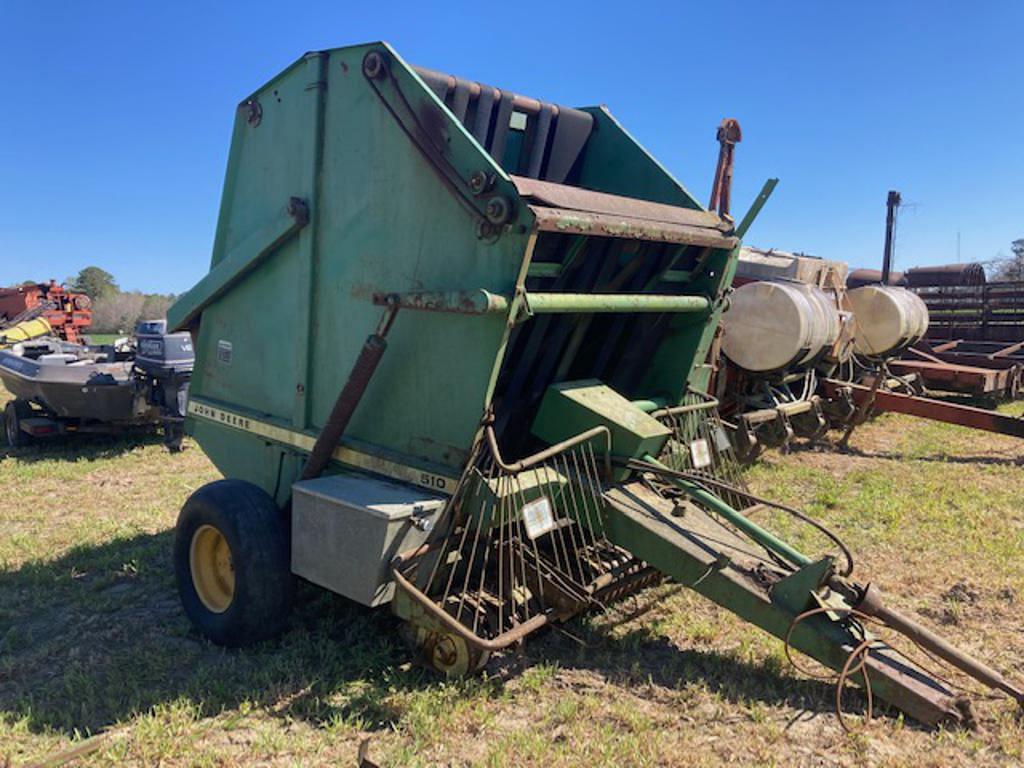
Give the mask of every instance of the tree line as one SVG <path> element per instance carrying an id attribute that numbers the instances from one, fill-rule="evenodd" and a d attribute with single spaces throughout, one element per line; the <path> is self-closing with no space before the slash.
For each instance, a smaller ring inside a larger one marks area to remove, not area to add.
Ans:
<path id="1" fill-rule="evenodd" d="M 77 275 L 66 280 L 68 289 L 88 295 L 92 302 L 92 331 L 98 333 L 130 333 L 138 321 L 163 318 L 176 297 L 172 294 L 145 293 L 137 291 L 122 291 L 110 273 L 96 266 L 88 266 L 80 271 Z"/>
<path id="2" fill-rule="evenodd" d="M 1024 237 L 1013 241 L 1010 246 L 1011 255 L 1007 257 L 1001 254 L 988 264 L 987 277 L 990 282 L 1013 281 L 1024 281 Z"/>

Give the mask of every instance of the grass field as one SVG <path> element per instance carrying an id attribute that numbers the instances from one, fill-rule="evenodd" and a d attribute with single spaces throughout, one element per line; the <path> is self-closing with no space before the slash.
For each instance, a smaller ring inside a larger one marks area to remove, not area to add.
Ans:
<path id="1" fill-rule="evenodd" d="M 131 334 L 88 334 L 89 343 L 100 345 L 98 344 L 110 344 L 119 338 L 130 335 Z"/>
<path id="2" fill-rule="evenodd" d="M 1007 701 L 982 702 L 976 707 L 982 728 L 975 732 L 929 732 L 885 711 L 861 734 L 846 736 L 834 721 L 832 685 L 803 677 L 786 665 L 780 644 L 688 592 L 658 586 L 610 614 L 577 621 L 528 643 L 521 655 L 493 661 L 485 676 L 448 683 L 410 665 L 390 614 L 365 610 L 311 587 L 302 588 L 290 631 L 278 640 L 244 651 L 224 651 L 197 638 L 179 607 L 169 558 L 176 511 L 191 491 L 219 475 L 197 447 L 169 456 L 155 437 L 140 444 L 102 439 L 0 453 L 0 765 L 26 765 L 80 744 L 93 734 L 108 733 L 81 765 L 355 765 L 358 744 L 370 737 L 372 758 L 383 766 L 465 765 L 614 766 L 704 765 L 859 766 L 1020 765 L 1024 760 L 1024 728 Z M 856 432 L 850 454 L 807 450 L 769 455 L 749 476 L 755 491 L 806 507 L 843 534 L 858 556 L 857 576 L 877 582 L 893 603 L 1004 670 L 1024 674 L 1024 466 L 1024 445 L 1015 440 L 888 415 Z M 787 523 L 782 532 L 810 549 L 815 542 Z M 639 617 L 623 620 L 636 605 L 653 607 Z"/>

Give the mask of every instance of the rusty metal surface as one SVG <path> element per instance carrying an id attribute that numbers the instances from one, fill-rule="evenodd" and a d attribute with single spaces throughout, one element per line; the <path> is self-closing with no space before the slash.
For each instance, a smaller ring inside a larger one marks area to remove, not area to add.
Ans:
<path id="1" fill-rule="evenodd" d="M 717 211 L 720 216 L 728 218 L 730 213 L 731 195 L 731 189 L 733 174 L 735 145 L 742 140 L 742 133 L 738 120 L 727 118 L 722 121 L 717 130 L 716 138 L 720 145 L 720 151 L 712 187 L 708 209 Z"/>
<path id="2" fill-rule="evenodd" d="M 1011 377 L 1008 369 L 995 369 L 969 366 L 937 360 L 912 360 L 903 359 L 890 361 L 887 365 L 891 371 L 900 375 L 918 375 L 928 388 L 982 395 L 1002 392 L 1008 389 L 1011 383 Z"/>
<path id="3" fill-rule="evenodd" d="M 569 234 L 585 234 L 609 237 L 684 244 L 731 250 L 738 244 L 737 238 L 723 235 L 719 229 L 652 221 L 645 219 L 539 206 L 528 206 L 536 218 L 536 227 L 539 231 L 558 232 Z"/>
<path id="4" fill-rule="evenodd" d="M 1024 437 L 1024 420 L 993 411 L 926 398 L 890 392 L 879 389 L 873 393 L 870 387 L 833 380 L 823 380 L 822 385 L 827 396 L 833 399 L 841 399 L 843 391 L 847 391 L 858 406 L 874 396 L 873 409 L 882 412 L 903 413 L 919 417 L 1017 437 Z"/>
<path id="5" fill-rule="evenodd" d="M 405 592 L 408 597 L 422 610 L 447 630 L 455 634 L 471 645 L 481 650 L 492 652 L 502 650 L 523 639 L 528 635 L 549 623 L 550 615 L 546 613 L 537 614 L 512 629 L 506 631 L 494 638 L 488 639 L 480 637 L 454 618 L 421 591 L 404 576 L 399 567 L 401 563 L 392 568 L 392 575 L 397 587 Z"/>
<path id="6" fill-rule="evenodd" d="M 866 614 L 877 618 L 896 631 L 911 639 L 914 643 L 938 656 L 971 677 L 992 688 L 1003 691 L 1011 696 L 1020 704 L 1024 705 L 1024 690 L 1007 681 L 1002 674 L 960 650 L 921 624 L 885 605 L 882 600 L 880 591 L 873 585 L 868 585 L 857 608 Z"/>
<path id="7" fill-rule="evenodd" d="M 429 291 L 398 293 L 374 293 L 372 299 L 374 304 L 380 306 L 392 306 L 403 309 L 473 315 L 508 312 L 509 298 L 481 289 L 473 291 Z"/>
<path id="8" fill-rule="evenodd" d="M 933 343 L 922 342 L 923 348 L 934 354 L 952 353 L 978 355 L 990 360 L 1013 360 L 1019 362 L 1024 362 L 1024 341 L 1012 343 L 994 341 L 990 342 L 964 339 L 955 339 L 947 341 Z"/>
<path id="9" fill-rule="evenodd" d="M 917 267 L 906 270 L 905 277 L 908 287 L 941 286 L 978 286 L 986 283 L 986 277 L 983 265 L 979 263 L 967 263 L 944 265 Z"/>
<path id="10" fill-rule="evenodd" d="M 331 459 L 334 451 L 368 386 L 387 347 L 386 337 L 398 308 L 390 305 L 384 312 L 377 330 L 368 337 L 341 391 L 324 426 L 316 440 L 300 475 L 301 481 L 317 477 L 324 471 Z"/>
<path id="11" fill-rule="evenodd" d="M 917 346 L 908 350 L 908 354 L 927 360 L 956 365 L 1000 371 L 1000 390 L 997 394 L 1012 398 L 1016 398 L 1020 394 L 1024 380 L 1024 355 L 1020 355 L 1020 349 L 1024 347 L 1024 342 L 989 353 L 963 350 L 958 347 L 959 342 L 951 342 L 931 347 L 924 341 Z"/>
<path id="12" fill-rule="evenodd" d="M 847 288 L 854 288 L 872 284 L 880 284 L 882 281 L 882 272 L 880 270 L 862 268 L 853 270 L 849 273 L 846 282 Z M 889 281 L 889 285 L 903 286 L 906 284 L 905 277 L 903 272 L 890 272 Z"/>
<path id="13" fill-rule="evenodd" d="M 512 182 L 522 196 L 549 207 L 617 216 L 624 216 L 629 218 L 718 230 L 724 234 L 731 232 L 732 226 L 713 213 L 600 192 L 517 176 L 511 176 Z"/>
<path id="14" fill-rule="evenodd" d="M 48 283 L 33 283 L 7 288 L 0 288 L 0 329 L 8 328 L 20 323 L 42 317 L 48 322 L 54 335 L 73 343 L 81 343 L 82 333 L 92 324 L 91 301 L 86 294 L 72 292 L 52 279 Z"/>

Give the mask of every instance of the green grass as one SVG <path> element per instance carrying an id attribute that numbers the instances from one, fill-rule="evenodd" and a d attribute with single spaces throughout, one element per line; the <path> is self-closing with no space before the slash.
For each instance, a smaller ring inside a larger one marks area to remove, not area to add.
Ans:
<path id="1" fill-rule="evenodd" d="M 89 333 L 87 335 L 90 343 L 99 345 L 100 344 L 111 344 L 117 339 L 131 334 L 109 334 Z"/>
<path id="2" fill-rule="evenodd" d="M 86 765 L 354 765 L 359 742 L 371 737 L 371 756 L 381 765 L 585 766 L 740 765 L 1020 765 L 1024 731 L 1003 701 L 979 705 L 982 733 L 927 732 L 886 713 L 859 737 L 843 736 L 831 714 L 832 686 L 797 674 L 786 664 L 780 644 L 691 593 L 665 584 L 637 597 L 650 611 L 624 623 L 622 613 L 638 606 L 631 600 L 608 615 L 590 615 L 529 642 L 521 654 L 496 660 L 481 677 L 447 683 L 410 664 L 390 614 L 366 610 L 310 586 L 302 587 L 290 630 L 279 639 L 244 651 L 224 651 L 197 638 L 179 608 L 170 559 L 175 516 L 189 492 L 219 475 L 197 447 L 170 456 L 155 438 L 137 443 L 96 439 L 0 453 L 0 764 L 26 765 L 106 731 L 110 738 L 80 762 Z M 876 580 L 892 601 L 1004 670 L 1024 669 L 1024 561 L 1024 483 L 1020 442 L 900 417 L 883 417 L 855 433 L 850 454 L 809 450 L 770 454 L 748 475 L 756 491 L 806 508 L 843 534 L 858 556 L 858 575 Z M 811 552 L 823 550 L 825 543 L 788 519 L 762 519 Z"/>

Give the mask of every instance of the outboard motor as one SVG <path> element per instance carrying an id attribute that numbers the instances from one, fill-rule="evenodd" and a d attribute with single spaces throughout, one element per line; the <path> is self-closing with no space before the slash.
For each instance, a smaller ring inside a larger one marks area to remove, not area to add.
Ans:
<path id="1" fill-rule="evenodd" d="M 147 403 L 160 409 L 166 446 L 172 453 L 181 450 L 189 386 L 195 359 L 191 336 L 188 332 L 166 333 L 166 320 L 139 321 L 136 327 L 135 335 L 136 347 L 135 367 L 136 387 Z"/>

